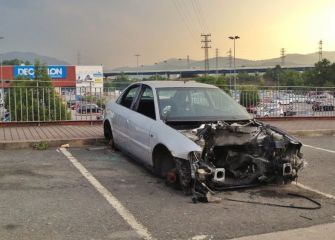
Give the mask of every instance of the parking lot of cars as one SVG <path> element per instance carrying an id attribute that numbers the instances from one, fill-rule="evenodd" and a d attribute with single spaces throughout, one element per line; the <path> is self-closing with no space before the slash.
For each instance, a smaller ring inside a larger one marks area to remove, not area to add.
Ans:
<path id="1" fill-rule="evenodd" d="M 302 172 L 297 182 L 312 189 L 306 190 L 293 184 L 279 187 L 271 185 L 257 188 L 221 192 L 216 195 L 224 199 L 219 203 L 192 203 L 191 197 L 183 195 L 182 191 L 168 186 L 160 179 L 130 158 L 105 146 L 94 146 L 79 148 L 71 148 L 67 150 L 71 155 L 71 159 L 56 148 L 43 151 L 30 150 L 2 151 L 0 177 L 0 198 L 1 204 L 0 231 L 1 239 L 140 239 L 139 231 L 153 239 L 227 239 L 244 236 L 288 230 L 308 227 L 328 223 L 335 223 L 335 200 L 313 191 L 335 195 L 335 188 L 333 184 L 335 144 L 334 137 L 312 137 L 301 139 L 305 145 L 303 151 L 308 165 Z M 307 210 L 291 209 L 290 205 L 309 207 L 314 207 L 314 204 L 303 199 L 288 196 L 287 193 L 297 193 L 311 198 L 322 204 L 321 210 Z M 97 182 L 106 190 L 105 194 L 114 197 L 112 203 L 106 200 L 100 189 L 96 189 Z M 287 207 L 269 206 L 265 203 L 287 205 Z M 85 169 L 81 172 L 76 168 L 79 164 Z M 85 176 L 90 175 L 90 182 Z"/>

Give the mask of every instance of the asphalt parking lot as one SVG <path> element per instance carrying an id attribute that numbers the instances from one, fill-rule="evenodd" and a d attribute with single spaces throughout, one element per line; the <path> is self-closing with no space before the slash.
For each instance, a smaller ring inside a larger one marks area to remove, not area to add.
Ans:
<path id="1" fill-rule="evenodd" d="M 71 156 L 66 156 L 58 149 L 49 149 L 44 151 L 28 150 L 2 151 L 0 157 L 0 233 L 1 239 L 140 239 L 139 231 L 143 230 L 145 235 L 153 239 L 227 239 L 258 234 L 305 227 L 321 224 L 335 222 L 335 201 L 317 193 L 294 185 L 278 186 L 268 186 L 246 190 L 223 192 L 218 194 L 224 201 L 216 204 L 192 203 L 190 197 L 184 196 L 181 191 L 167 187 L 163 181 L 157 178 L 144 168 L 122 154 L 103 147 L 92 147 L 90 148 L 71 148 L 67 150 Z M 301 139 L 306 146 L 302 149 L 309 166 L 300 174 L 298 182 L 312 189 L 335 196 L 334 176 L 335 172 L 335 137 L 314 137 Z M 323 208 L 317 210 L 301 210 L 230 201 L 226 198 L 238 200 L 305 206 L 314 206 L 309 202 L 286 195 L 293 192 L 302 194 L 320 202 Z"/>

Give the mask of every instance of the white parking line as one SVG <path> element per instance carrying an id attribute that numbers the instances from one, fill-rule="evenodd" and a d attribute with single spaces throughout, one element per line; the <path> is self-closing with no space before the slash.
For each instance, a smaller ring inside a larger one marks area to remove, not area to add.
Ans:
<path id="1" fill-rule="evenodd" d="M 335 200 L 335 196 L 327 193 L 324 193 L 320 191 L 307 186 L 300 183 L 291 182 L 294 184 L 299 187 L 306 190 L 311 191 L 318 194 L 328 198 L 331 199 Z M 331 153 L 335 153 L 335 151 L 326 149 L 313 146 L 309 145 L 303 144 L 304 147 L 312 148 L 313 149 L 327 152 Z"/>
<path id="2" fill-rule="evenodd" d="M 270 239 L 275 240 L 289 239 L 300 240 L 310 240 L 319 239 L 328 240 L 332 240 L 334 239 L 335 229 L 335 223 L 326 223 L 328 224 L 316 225 L 304 228 L 291 229 L 287 230 L 268 233 L 237 238 L 231 239 L 234 240 L 266 240 Z"/>
<path id="3" fill-rule="evenodd" d="M 138 222 L 135 218 L 122 204 L 117 198 L 113 196 L 111 192 L 106 189 L 84 166 L 74 157 L 73 157 L 71 153 L 64 148 L 60 148 L 60 150 L 68 159 L 79 171 L 93 186 L 108 202 L 118 213 L 135 231 L 139 234 L 141 238 L 149 240 L 153 239 L 147 228 Z"/>
<path id="4" fill-rule="evenodd" d="M 331 199 L 335 200 L 335 196 L 327 193 L 322 192 L 313 188 L 307 186 L 300 183 L 293 182 L 291 183 L 303 189 L 316 193 L 325 197 Z"/>
<path id="5" fill-rule="evenodd" d="M 331 153 L 335 153 L 335 151 L 322 148 L 316 147 L 309 145 L 307 145 L 303 144 L 303 146 L 311 148 L 318 150 L 319 150 Z"/>

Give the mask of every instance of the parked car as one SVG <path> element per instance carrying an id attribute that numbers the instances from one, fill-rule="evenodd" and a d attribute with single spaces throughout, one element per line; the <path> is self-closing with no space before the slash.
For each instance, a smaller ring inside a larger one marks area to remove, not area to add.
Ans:
<path id="1" fill-rule="evenodd" d="M 107 102 L 104 123 L 104 135 L 107 141 L 114 147 L 121 150 L 151 169 L 158 175 L 166 179 L 169 184 L 179 184 L 186 194 L 193 194 L 193 200 L 206 199 L 211 195 L 212 190 L 219 190 L 246 187 L 257 184 L 272 183 L 288 183 L 297 178 L 297 174 L 305 164 L 300 151 L 302 145 L 300 141 L 275 127 L 261 123 L 251 117 L 246 110 L 227 94 L 215 86 L 188 81 L 147 81 L 131 84 L 116 101 Z"/>
<path id="2" fill-rule="evenodd" d="M 315 101 L 312 106 L 312 110 L 315 111 L 334 111 L 334 103 L 329 101 Z"/>
<path id="3" fill-rule="evenodd" d="M 334 101 L 334 97 L 331 94 L 327 93 L 321 93 L 323 94 L 313 95 L 305 102 L 309 104 L 314 104 L 316 102 L 322 102 L 327 101 L 329 102 Z"/>
<path id="4" fill-rule="evenodd" d="M 76 100 L 75 100 L 68 100 L 67 103 L 67 107 L 72 109 L 74 105 L 75 106 L 77 102 Z"/>
<path id="5" fill-rule="evenodd" d="M 253 105 L 250 105 L 246 107 L 245 108 L 248 113 L 256 114 L 257 112 L 257 106 Z"/>
<path id="6" fill-rule="evenodd" d="M 307 117 L 314 116 L 314 113 L 309 110 L 305 109 L 306 110 L 296 109 L 288 109 L 288 110 L 284 112 L 284 116 L 290 116 Z"/>
<path id="7" fill-rule="evenodd" d="M 303 95 L 296 95 L 292 98 L 293 102 L 298 103 L 306 103 L 307 99 L 308 99 L 307 96 Z"/>
<path id="8" fill-rule="evenodd" d="M 282 98 L 278 98 L 274 100 L 274 103 L 276 103 L 280 105 L 288 105 L 292 103 L 293 103 L 293 99 L 289 97 L 280 97 Z"/>
<path id="9" fill-rule="evenodd" d="M 77 112 L 82 114 L 95 113 L 102 113 L 102 108 L 98 107 L 96 104 L 82 104 L 77 107 Z"/>
<path id="10" fill-rule="evenodd" d="M 259 117 L 283 117 L 284 115 L 283 109 L 280 107 L 273 107 L 271 108 L 264 108 L 263 111 L 261 111 L 257 112 L 256 116 Z"/>

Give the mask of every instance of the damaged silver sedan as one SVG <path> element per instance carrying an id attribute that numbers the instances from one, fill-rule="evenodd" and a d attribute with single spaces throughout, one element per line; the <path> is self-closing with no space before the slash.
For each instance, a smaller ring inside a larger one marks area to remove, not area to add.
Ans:
<path id="1" fill-rule="evenodd" d="M 180 186 L 185 194 L 193 195 L 193 201 L 201 200 L 208 201 L 214 191 L 247 187 L 270 183 L 283 184 L 289 183 L 297 178 L 299 171 L 305 166 L 300 150 L 302 145 L 298 140 L 279 129 L 259 122 L 252 118 L 239 104 L 223 91 L 215 86 L 188 81 L 147 81 L 133 84 L 126 89 L 116 102 L 109 102 L 106 107 L 106 112 L 104 122 L 104 133 L 105 137 L 113 147 L 118 148 L 144 164 L 160 176 L 165 178 L 169 184 Z"/>

